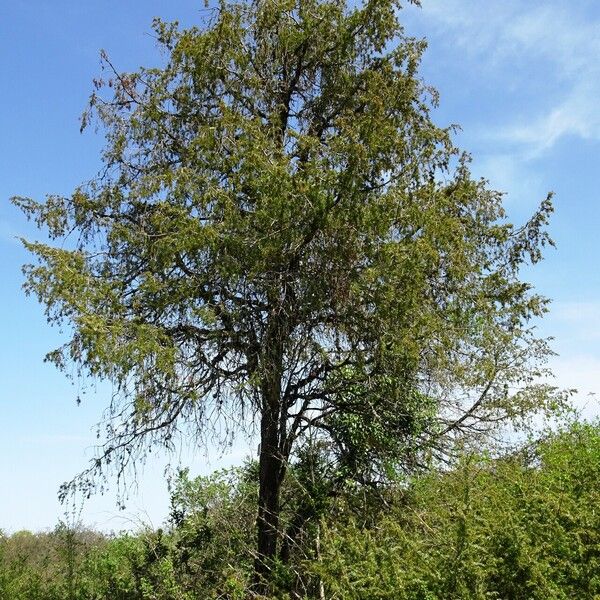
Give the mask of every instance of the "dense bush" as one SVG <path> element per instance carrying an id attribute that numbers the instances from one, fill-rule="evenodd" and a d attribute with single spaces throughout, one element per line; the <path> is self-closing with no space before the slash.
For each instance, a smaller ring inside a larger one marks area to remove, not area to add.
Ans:
<path id="1" fill-rule="evenodd" d="M 355 600 L 547 599 L 600 599 L 600 425 L 577 425 L 501 459 L 469 454 L 452 470 L 431 473 L 379 494 L 353 488 L 335 497 L 320 482 L 310 462 L 301 462 L 293 469 L 286 489 L 283 525 L 292 544 L 285 563 L 278 564 L 273 598 L 323 598 Z M 253 464 L 245 468 L 219 472 L 209 477 L 191 479 L 182 471 L 173 490 L 170 520 L 164 530 L 106 535 L 62 525 L 48 533 L 19 532 L 9 536 L 0 534 L 0 600 L 144 600 L 247 599 L 252 574 L 256 472 Z M 302 518 L 293 523 L 293 514 L 302 514 Z"/>
<path id="2" fill-rule="evenodd" d="M 432 474 L 418 480 L 405 492 L 399 495 L 390 510 L 378 520 L 376 526 L 365 529 L 354 519 L 329 523 L 322 544 L 322 561 L 308 566 L 323 578 L 330 597 L 349 599 L 447 600 L 455 598 L 482 599 L 567 599 L 600 598 L 600 430 L 597 426 L 579 425 L 514 456 L 494 461 L 481 456 L 469 456 L 452 472 Z"/>

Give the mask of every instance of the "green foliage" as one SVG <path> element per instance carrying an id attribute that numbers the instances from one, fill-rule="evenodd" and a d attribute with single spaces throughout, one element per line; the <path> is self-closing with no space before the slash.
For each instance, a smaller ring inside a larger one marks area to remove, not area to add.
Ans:
<path id="1" fill-rule="evenodd" d="M 143 561 L 143 545 L 140 540 L 128 535 L 122 535 L 116 538 L 108 540 L 103 544 L 90 552 L 82 569 L 84 582 L 82 598 L 112 598 L 119 600 L 143 598 L 141 594 L 142 584 L 135 576 L 140 573 L 140 566 Z"/>
<path id="2" fill-rule="evenodd" d="M 544 244 L 552 243 L 544 229 L 553 207 L 548 197 L 525 225 L 516 228 L 505 217 L 501 195 L 470 175 L 467 157 L 452 144 L 452 129 L 436 126 L 429 113 L 437 98 L 417 74 L 425 43 L 404 34 L 396 0 L 367 0 L 361 5 L 331 0 L 259 1 L 222 2 L 199 27 L 184 30 L 156 19 L 154 27 L 167 64 L 120 74 L 104 55 L 105 77 L 98 80 L 83 125 L 96 118 L 106 135 L 103 174 L 68 197 L 49 196 L 45 202 L 15 197 L 16 204 L 50 234 L 53 243 L 23 242 L 39 262 L 25 267 L 26 291 L 40 297 L 51 323 L 67 322 L 74 336 L 47 357 L 61 368 L 112 380 L 116 392 L 109 410 L 104 450 L 80 482 L 85 492 L 106 466 L 117 465 L 117 474 L 155 443 L 171 449 L 178 433 L 203 437 L 225 422 L 226 439 L 249 420 L 260 419 L 265 478 L 278 492 L 296 440 L 308 431 L 331 442 L 331 454 L 360 482 L 385 478 L 392 467 L 410 469 L 424 459 L 423 448 L 446 452 L 456 436 L 489 430 L 501 422 L 560 405 L 564 397 L 549 386 L 534 383 L 550 350 L 534 336 L 529 320 L 544 313 L 546 303 L 519 278 L 522 265 L 539 261 Z"/>
<path id="3" fill-rule="evenodd" d="M 600 424 L 580 424 L 528 446 L 513 455 L 493 459 L 483 453 L 466 455 L 456 469 L 420 476 L 386 491 L 385 506 L 365 499 L 362 490 L 346 488 L 345 496 L 330 497 L 312 456 L 298 461 L 292 481 L 283 492 L 283 519 L 294 542 L 286 561 L 275 561 L 268 598 L 316 600 L 323 597 L 342 600 L 571 600 L 596 600 L 600 594 Z M 257 465 L 192 479 L 183 471 L 172 490 L 172 510 L 169 529 L 107 536 L 61 526 L 51 533 L 35 534 L 24 532 L 0 536 L 0 598 L 10 600 L 195 600 L 203 599 L 242 600 L 253 597 L 251 589 L 254 552 L 254 508 L 257 488 L 253 475 Z M 301 533 L 293 531 L 291 517 L 304 514 Z"/>
<path id="4" fill-rule="evenodd" d="M 569 395 L 541 382 L 550 348 L 536 336 L 532 322 L 546 311 L 546 302 L 521 279 L 522 266 L 537 263 L 550 239 L 545 229 L 552 210 L 550 194 L 526 223 L 515 227 L 506 217 L 501 195 L 469 172 L 470 158 L 452 143 L 453 128 L 436 125 L 430 115 L 438 97 L 417 74 L 425 43 L 407 36 L 401 25 L 399 0 L 365 0 L 361 5 L 343 0 L 222 0 L 198 26 L 184 30 L 156 19 L 153 29 L 166 59 L 162 67 L 121 74 L 103 53 L 104 78 L 97 80 L 82 126 L 95 119 L 106 137 L 102 173 L 67 197 L 49 196 L 44 202 L 18 197 L 13 201 L 49 235 L 50 242 L 23 241 L 35 262 L 25 266 L 25 290 L 44 303 L 49 323 L 63 325 L 72 337 L 46 357 L 68 373 L 111 380 L 114 392 L 106 413 L 105 442 L 87 470 L 61 490 L 89 495 L 111 467 L 119 478 L 156 446 L 171 452 L 182 438 L 226 444 L 242 429 L 260 432 L 255 557 L 256 589 L 268 590 L 268 577 L 287 578 L 293 546 L 304 552 L 319 539 L 313 528 L 326 503 L 319 500 L 323 488 L 330 497 L 352 481 L 368 489 L 445 460 L 465 438 L 478 442 L 507 422 L 519 428 L 534 414 L 563 408 Z M 189 569 L 201 571 L 208 587 L 223 588 L 223 562 L 246 545 L 246 538 L 229 537 L 218 555 L 192 552 L 185 528 L 167 539 L 154 538 L 135 580 L 138 595 L 158 587 L 163 596 L 178 595 L 177 543 L 190 552 Z M 217 481 L 201 483 L 198 500 L 206 503 L 206 521 L 193 535 L 217 535 L 210 501 L 227 513 L 227 490 Z M 321 475 L 305 478 L 299 447 L 308 442 L 318 447 Z M 301 494 L 298 502 L 286 502 L 286 487 L 315 491 Z"/>
<path id="5" fill-rule="evenodd" d="M 553 600 L 576 598 L 594 599 L 600 595 L 600 516 L 598 512 L 600 481 L 600 430 L 598 426 L 578 425 L 515 456 L 494 461 L 484 456 L 468 456 L 456 469 L 446 473 L 434 473 L 419 479 L 397 499 L 391 511 L 377 519 L 374 527 L 364 528 L 355 520 L 346 523 L 341 519 L 329 524 L 323 539 L 322 560 L 309 566 L 324 579 L 331 597 L 351 600 L 368 599 L 430 600 L 503 598 Z"/>
<path id="6" fill-rule="evenodd" d="M 10 600 L 73 600 L 82 597 L 78 591 L 84 583 L 80 574 L 87 555 L 95 547 L 102 542 L 103 536 L 92 531 L 67 527 L 61 523 L 55 530 L 49 533 L 34 534 L 27 531 L 20 531 L 10 536 L 0 535 L 0 598 Z"/>
<path id="7" fill-rule="evenodd" d="M 256 465 L 250 465 L 246 468 L 218 472 L 209 477 L 200 477 L 190 481 L 186 470 L 180 473 L 171 496 L 171 519 L 176 560 L 187 587 L 193 591 L 196 597 L 208 598 L 219 597 L 223 594 L 232 599 L 242 597 L 238 591 L 247 589 L 252 575 L 255 540 L 254 531 L 256 516 L 257 485 L 252 473 Z"/>

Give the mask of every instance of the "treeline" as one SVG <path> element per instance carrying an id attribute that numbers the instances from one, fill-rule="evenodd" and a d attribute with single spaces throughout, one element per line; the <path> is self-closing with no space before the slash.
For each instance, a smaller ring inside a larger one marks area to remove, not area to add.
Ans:
<path id="1" fill-rule="evenodd" d="M 501 458 L 467 453 L 454 468 L 431 473 L 378 490 L 348 485 L 343 493 L 333 494 L 315 466 L 319 453 L 307 453 L 296 463 L 283 495 L 282 525 L 284 550 L 273 574 L 271 598 L 329 598 L 353 600 L 542 599 L 600 598 L 600 424 L 578 424 Z M 8 600 L 138 600 L 241 599 L 251 597 L 255 540 L 256 465 L 192 479 L 182 471 L 173 491 L 170 519 L 164 529 L 109 535 L 63 525 L 48 533 L 20 532 L 0 537 L 0 598 Z"/>

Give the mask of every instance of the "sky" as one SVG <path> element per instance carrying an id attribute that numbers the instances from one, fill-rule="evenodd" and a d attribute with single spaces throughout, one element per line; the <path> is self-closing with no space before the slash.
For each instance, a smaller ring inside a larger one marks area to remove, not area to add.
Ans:
<path id="1" fill-rule="evenodd" d="M 524 222 L 550 190 L 555 192 L 556 211 L 549 228 L 558 248 L 547 251 L 545 261 L 525 273 L 539 293 L 553 300 L 550 313 L 539 325 L 541 335 L 554 337 L 553 347 L 558 354 L 551 362 L 558 386 L 579 389 L 576 402 L 587 418 L 600 414 L 597 398 L 589 394 L 600 391 L 600 289 L 599 248 L 600 204 L 597 197 L 600 143 L 600 5 L 596 0 L 423 0 L 421 9 L 409 5 L 401 12 L 406 33 L 429 40 L 420 75 L 440 92 L 440 104 L 433 116 L 439 125 L 458 124 L 457 145 L 473 154 L 473 174 L 487 178 L 493 188 L 506 192 L 505 205 L 512 221 Z M 46 323 L 41 305 L 23 294 L 21 265 L 29 259 L 17 238 L 40 236 L 8 200 L 14 194 L 41 199 L 47 194 L 66 194 L 99 171 L 102 136 L 91 131 L 79 134 L 79 119 L 100 69 L 99 52 L 104 48 L 120 71 L 155 65 L 162 61 L 149 27 L 154 15 L 189 26 L 197 22 L 204 2 L 187 0 L 91 0 L 86 3 L 62 0 L 14 0 L 0 4 L 0 332 L 0 429 L 0 530 L 49 529 L 67 517 L 57 500 L 58 486 L 82 469 L 93 454 L 94 428 L 107 404 L 107 387 L 84 382 L 72 384 L 42 358 L 66 338 Z M 118 530 L 146 523 L 158 526 L 168 513 L 168 496 L 163 459 L 157 458 L 148 463 L 123 511 L 117 511 L 114 490 L 87 503 L 78 516 L 89 526 Z M 208 456 L 184 450 L 178 460 L 195 475 L 239 462 L 249 449 L 242 440 L 230 454 Z M 74 400 L 84 391 L 79 407 Z"/>

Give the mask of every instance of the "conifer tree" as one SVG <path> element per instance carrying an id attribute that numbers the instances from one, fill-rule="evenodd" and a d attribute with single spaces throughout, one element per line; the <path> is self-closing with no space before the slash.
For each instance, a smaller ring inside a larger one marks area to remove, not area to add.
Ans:
<path id="1" fill-rule="evenodd" d="M 296 444 L 307 435 L 324 443 L 338 476 L 369 484 L 384 480 L 392 470 L 414 468 L 446 453 L 453 438 L 487 433 L 501 422 L 556 403 L 561 397 L 550 387 L 536 383 L 549 348 L 534 336 L 529 319 L 545 312 L 545 303 L 519 276 L 521 265 L 539 260 L 548 238 L 544 228 L 552 208 L 548 197 L 526 225 L 517 228 L 505 219 L 501 195 L 470 175 L 467 157 L 452 144 L 452 129 L 436 126 L 429 113 L 437 97 L 417 73 L 425 43 L 406 36 L 399 22 L 400 4 L 393 0 L 366 0 L 360 7 L 342 0 L 239 0 L 208 9 L 200 26 L 185 30 L 157 19 L 153 26 L 167 62 L 162 66 L 121 74 L 104 54 L 104 76 L 96 84 L 83 125 L 95 120 L 107 135 L 101 174 L 66 197 L 50 196 L 43 202 L 17 197 L 14 202 L 48 231 L 54 243 L 24 242 L 38 262 L 26 267 L 26 290 L 40 297 L 51 323 L 67 323 L 73 336 L 48 357 L 61 368 L 112 381 L 116 392 L 110 403 L 105 444 L 89 469 L 71 484 L 87 490 L 111 464 L 120 472 L 155 444 L 171 450 L 182 435 L 200 442 L 221 431 L 221 441 L 242 430 L 257 431 L 260 439 L 256 566 L 259 576 L 266 575 L 280 544 L 280 490 Z"/>

